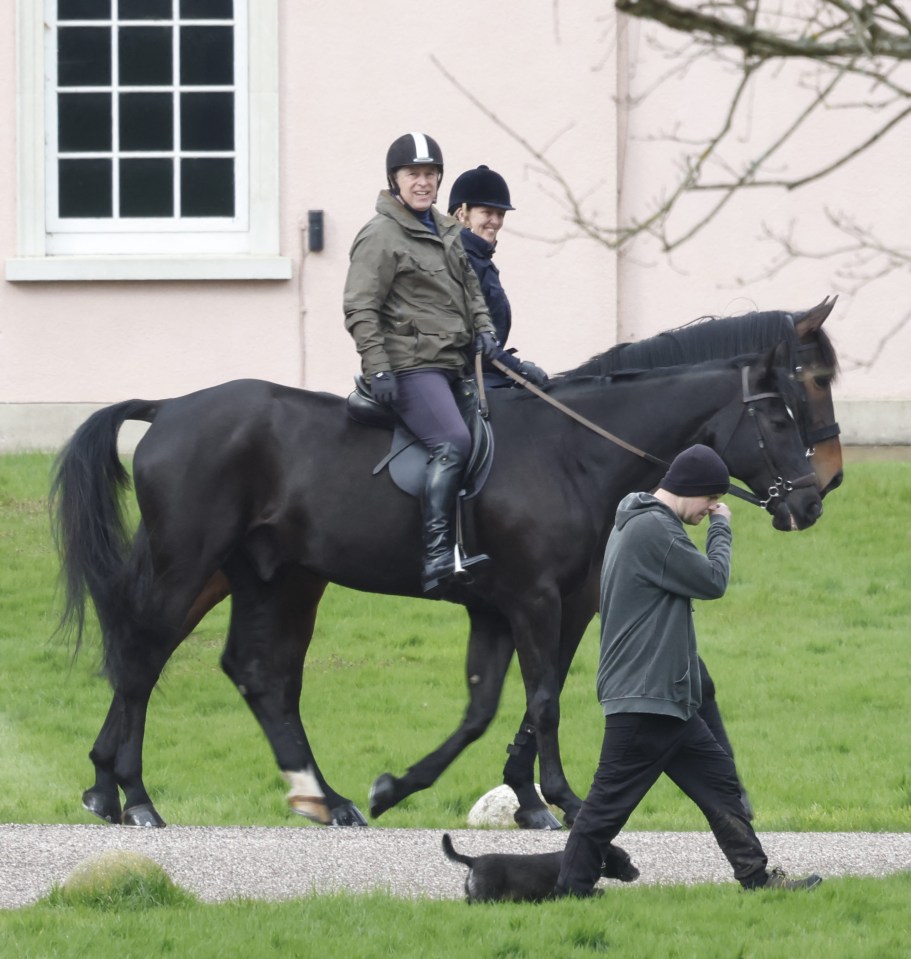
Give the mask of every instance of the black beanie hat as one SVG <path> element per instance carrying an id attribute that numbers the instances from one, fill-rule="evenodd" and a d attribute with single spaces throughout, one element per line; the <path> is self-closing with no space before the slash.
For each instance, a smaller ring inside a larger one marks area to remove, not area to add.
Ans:
<path id="1" fill-rule="evenodd" d="M 730 483 L 729 471 L 723 461 L 715 451 L 705 445 L 697 444 L 683 451 L 675 457 L 659 486 L 676 495 L 693 497 L 722 495 L 728 491 Z"/>

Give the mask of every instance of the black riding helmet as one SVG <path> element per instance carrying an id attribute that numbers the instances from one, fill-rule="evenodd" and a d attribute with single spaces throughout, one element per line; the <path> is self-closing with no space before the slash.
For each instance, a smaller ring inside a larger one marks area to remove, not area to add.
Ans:
<path id="1" fill-rule="evenodd" d="M 511 205 L 508 185 L 502 176 L 485 165 L 481 165 L 475 169 L 467 171 L 457 177 L 451 189 L 448 210 L 450 216 L 464 204 L 470 206 L 482 206 L 507 211 L 516 209 Z"/>
<path id="2" fill-rule="evenodd" d="M 399 191 L 395 181 L 395 173 L 399 168 L 407 166 L 432 165 L 438 169 L 438 185 L 442 181 L 443 169 L 443 159 L 442 152 L 437 142 L 431 137 L 419 132 L 415 132 L 401 135 L 392 143 L 387 152 L 386 161 L 387 178 L 392 194 L 397 195 Z"/>

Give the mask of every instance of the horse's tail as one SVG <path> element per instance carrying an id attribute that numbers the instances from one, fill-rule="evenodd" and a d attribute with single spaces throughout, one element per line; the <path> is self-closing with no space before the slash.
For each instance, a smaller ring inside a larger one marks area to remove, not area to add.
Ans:
<path id="1" fill-rule="evenodd" d="M 130 551 L 131 536 L 123 515 L 122 495 L 130 486 L 130 478 L 118 455 L 117 438 L 121 426 L 128 420 L 153 421 L 159 404 L 142 400 L 129 400 L 98 411 L 82 424 L 61 452 L 56 461 L 49 499 L 54 537 L 60 559 L 65 600 L 58 631 L 75 633 L 75 650 L 79 651 L 86 624 L 86 598 L 91 595 L 101 626 L 105 644 L 105 671 L 110 664 L 108 642 L 129 612 L 129 599 L 123 574 Z"/>
<path id="2" fill-rule="evenodd" d="M 442 846 L 444 853 L 448 859 L 461 863 L 469 867 L 473 866 L 475 859 L 459 853 L 455 850 L 448 833 L 444 833 L 442 837 Z"/>

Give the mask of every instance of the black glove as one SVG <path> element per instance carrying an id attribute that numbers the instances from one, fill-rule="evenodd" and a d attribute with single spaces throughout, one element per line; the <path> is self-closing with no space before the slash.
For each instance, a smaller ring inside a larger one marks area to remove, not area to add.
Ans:
<path id="1" fill-rule="evenodd" d="M 489 332 L 483 332 L 476 335 L 474 342 L 474 348 L 476 353 L 481 353 L 485 359 L 490 360 L 498 356 L 500 352 L 500 347 L 498 342 L 493 334 Z"/>
<path id="2" fill-rule="evenodd" d="M 371 394 L 374 400 L 380 403 L 389 404 L 395 401 L 398 395 L 398 388 L 395 374 L 391 371 L 381 371 L 371 375 L 369 383 Z"/>
<path id="3" fill-rule="evenodd" d="M 540 388 L 546 385 L 549 378 L 545 371 L 530 361 L 522 361 L 518 366 L 516 371 L 533 385 Z"/>

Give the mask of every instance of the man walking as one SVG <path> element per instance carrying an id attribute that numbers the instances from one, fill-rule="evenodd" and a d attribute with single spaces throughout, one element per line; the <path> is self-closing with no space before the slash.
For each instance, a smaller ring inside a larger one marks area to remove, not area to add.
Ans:
<path id="1" fill-rule="evenodd" d="M 768 871 L 766 856 L 745 812 L 733 760 L 696 713 L 701 701 L 701 686 L 691 600 L 721 598 L 729 581 L 731 558 L 730 509 L 718 499 L 729 489 L 729 475 L 723 460 L 707 446 L 696 445 L 677 455 L 655 493 L 633 493 L 622 499 L 605 553 L 601 579 L 601 646 L 597 682 L 598 695 L 606 718 L 600 761 L 589 793 L 571 829 L 554 895 L 591 896 L 606 849 L 662 772 L 698 805 L 743 888 L 811 889 L 822 881 L 818 874 L 792 880 L 778 870 Z M 709 515 L 705 556 L 691 542 L 684 525 L 697 526 Z"/>

